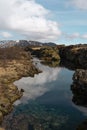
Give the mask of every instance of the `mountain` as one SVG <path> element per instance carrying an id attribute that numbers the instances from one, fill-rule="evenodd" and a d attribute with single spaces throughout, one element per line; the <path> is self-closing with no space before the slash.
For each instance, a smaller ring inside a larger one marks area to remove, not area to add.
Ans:
<path id="1" fill-rule="evenodd" d="M 2 40 L 4 41 L 0 41 L 0 48 L 10 47 L 15 46 L 17 42 L 12 40 Z"/>
<path id="2" fill-rule="evenodd" d="M 36 41 L 20 40 L 19 41 L 7 40 L 8 41 L 5 40 L 1 41 L 0 42 L 0 48 L 10 47 L 15 46 L 25 47 L 28 46 L 56 46 L 56 44 L 51 42 L 47 43 L 44 43 Z"/>

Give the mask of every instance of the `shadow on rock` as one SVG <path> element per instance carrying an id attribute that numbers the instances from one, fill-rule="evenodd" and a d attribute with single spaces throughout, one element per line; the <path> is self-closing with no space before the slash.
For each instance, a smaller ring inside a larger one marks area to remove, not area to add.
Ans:
<path id="1" fill-rule="evenodd" d="M 73 95 L 72 102 L 73 100 L 74 104 L 85 107 L 87 107 L 87 70 L 79 69 L 77 70 L 76 70 L 73 76 L 73 84 L 72 82 L 71 88 Z M 80 124 L 77 126 L 76 130 L 87 130 L 87 119 L 85 120 Z"/>
<path id="2" fill-rule="evenodd" d="M 76 105 L 87 106 L 87 70 L 79 69 L 77 70 L 76 70 L 73 76 L 73 82 L 71 86 L 71 91 L 72 89 L 73 96 L 72 100 Z"/>
<path id="3" fill-rule="evenodd" d="M 79 125 L 76 130 L 87 130 L 87 119 Z"/>

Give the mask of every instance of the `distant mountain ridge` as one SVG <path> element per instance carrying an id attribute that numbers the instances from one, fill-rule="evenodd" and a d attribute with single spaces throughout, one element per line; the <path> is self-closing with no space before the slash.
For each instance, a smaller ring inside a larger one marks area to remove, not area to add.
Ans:
<path id="1" fill-rule="evenodd" d="M 9 40 L 5 41 L 7 40 L 3 40 L 1 41 L 0 42 L 0 48 L 10 47 L 17 46 L 23 47 L 30 46 L 56 46 L 56 44 L 51 42 L 45 43 L 40 42 L 36 41 L 20 40 L 19 41 Z"/>

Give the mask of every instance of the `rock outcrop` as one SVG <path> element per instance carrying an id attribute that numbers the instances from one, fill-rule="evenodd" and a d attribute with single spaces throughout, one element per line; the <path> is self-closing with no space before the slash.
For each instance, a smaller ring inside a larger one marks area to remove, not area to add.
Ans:
<path id="1" fill-rule="evenodd" d="M 58 49 L 56 47 L 52 47 L 46 46 L 47 47 L 43 47 L 37 48 L 37 46 L 35 50 L 35 48 L 31 49 L 30 47 L 25 48 L 26 52 L 27 51 L 29 50 L 31 53 L 33 55 L 39 58 L 42 62 L 43 63 L 48 65 L 52 67 L 53 65 L 53 67 L 58 66 L 59 62 L 60 62 L 60 58 Z"/>
<path id="2" fill-rule="evenodd" d="M 32 76 L 33 78 L 34 74 L 36 74 L 40 72 L 32 63 L 31 59 L 31 54 L 33 55 L 39 58 L 44 64 L 48 64 L 50 66 L 58 66 L 58 65 L 60 61 L 64 63 L 64 62 L 67 63 L 68 62 L 73 63 L 74 67 L 79 68 L 81 68 L 76 70 L 74 75 L 73 78 L 73 84 L 71 85 L 71 89 L 73 94 L 73 98 L 72 100 L 75 104 L 85 106 L 87 107 L 87 45 L 64 46 L 63 44 L 63 46 L 55 47 L 46 47 L 34 48 L 34 49 L 29 46 L 30 47 L 25 47 L 24 50 L 19 47 L 4 48 L 0 48 L 0 122 L 2 122 L 4 115 L 8 114 L 13 108 L 13 102 L 20 98 L 23 94 L 23 91 L 25 90 L 18 90 L 18 88 L 12 83 L 16 80 L 20 79 L 21 77 Z M 69 63 L 68 66 L 70 65 Z M 30 55 L 30 51 L 31 53 Z"/>
<path id="3" fill-rule="evenodd" d="M 43 60 L 50 61 L 55 61 L 60 60 L 60 55 L 59 57 L 58 51 L 56 47 L 41 47 L 40 49 L 36 50 L 33 51 L 32 54 Z"/>
<path id="4" fill-rule="evenodd" d="M 61 59 L 61 60 L 65 62 L 67 62 L 65 61 L 72 62 L 75 66 L 76 64 L 77 68 L 83 68 L 84 69 L 85 68 L 86 70 L 87 66 L 87 45 L 85 44 L 83 45 L 75 45 L 67 46 L 63 46 L 59 48 L 60 52 L 59 51 Z"/>
<path id="5" fill-rule="evenodd" d="M 75 104 L 85 106 L 87 107 L 87 70 L 79 69 L 77 70 L 76 70 L 73 76 L 73 85 L 72 83 L 71 88 L 73 95 L 73 99 L 72 100 Z"/>

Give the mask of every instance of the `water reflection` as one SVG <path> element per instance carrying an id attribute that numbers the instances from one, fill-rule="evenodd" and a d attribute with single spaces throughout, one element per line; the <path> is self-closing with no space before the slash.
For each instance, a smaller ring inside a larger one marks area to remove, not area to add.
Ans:
<path id="1" fill-rule="evenodd" d="M 71 99 L 72 95 L 70 90 L 70 86 L 72 82 L 72 79 L 73 71 L 63 68 L 51 68 L 47 66 L 42 65 L 36 60 L 35 62 L 36 66 L 40 68 L 40 69 L 44 71 L 38 75 L 34 75 L 36 76 L 33 78 L 27 77 L 29 78 L 23 78 L 15 83 L 19 88 L 19 89 L 23 88 L 25 91 L 24 95 L 20 101 L 16 103 L 15 109 L 12 114 L 7 117 L 6 118 L 3 124 L 3 125 L 6 129 L 7 130 L 51 130 L 75 130 L 77 126 L 77 123 L 81 122 L 84 118 L 84 116 L 81 111 L 80 111 L 72 105 L 72 103 Z M 24 102 L 28 101 L 27 102 L 27 103 Z M 20 103 L 19 105 L 17 104 Z"/>
<path id="2" fill-rule="evenodd" d="M 87 85 L 85 85 L 81 83 L 82 84 L 77 83 L 73 83 L 71 86 L 71 88 L 73 95 L 72 101 L 77 105 L 83 106 L 87 106 Z"/>
<path id="3" fill-rule="evenodd" d="M 74 102 L 73 106 L 84 114 L 85 117 L 87 118 L 87 71 L 82 69 L 77 69 L 79 70 L 76 70 L 73 76 L 73 82 L 71 86 L 71 89 L 73 94 L 72 101 Z M 84 118 L 85 120 L 81 123 L 78 125 L 76 130 L 87 130 L 87 119 Z"/>
<path id="4" fill-rule="evenodd" d="M 22 103 L 27 101 L 29 99 L 35 99 L 40 96 L 49 91 L 50 91 L 50 88 L 51 90 L 53 86 L 49 86 L 46 84 L 54 81 L 58 78 L 58 77 L 61 70 L 61 68 L 51 68 L 47 66 L 41 65 L 39 61 L 37 59 L 35 62 L 38 68 L 39 66 L 40 70 L 43 70 L 43 72 L 37 75 L 36 74 L 34 78 L 30 77 L 20 79 L 20 80 L 15 82 L 14 84 L 18 86 L 19 89 L 22 89 L 20 88 L 24 89 L 25 93 L 24 91 L 24 95 L 21 99 L 21 100 L 16 102 L 15 104 L 19 103 L 23 102 Z"/>
<path id="5" fill-rule="evenodd" d="M 3 124 L 2 124 L 6 130 L 59 130 L 57 129 L 62 130 L 62 125 L 65 125 L 68 119 L 68 115 L 63 114 L 59 114 L 59 113 L 56 108 L 48 108 L 44 105 L 40 105 L 36 102 L 32 101 L 34 102 L 29 102 L 29 104 L 25 104 L 24 106 L 24 104 L 17 106 L 15 111 L 7 117 L 6 118 Z M 65 130 L 67 130 L 66 128 Z"/>
<path id="6" fill-rule="evenodd" d="M 87 115 L 87 108 L 82 106 L 77 106 L 79 105 L 72 104 L 75 108 L 82 112 L 86 117 Z"/>
<path id="7" fill-rule="evenodd" d="M 76 105 L 85 106 L 87 107 L 87 71 L 85 70 L 80 69 L 76 70 L 73 76 L 73 82 L 71 86 L 71 91 L 72 89 L 73 96 L 72 100 Z"/>

